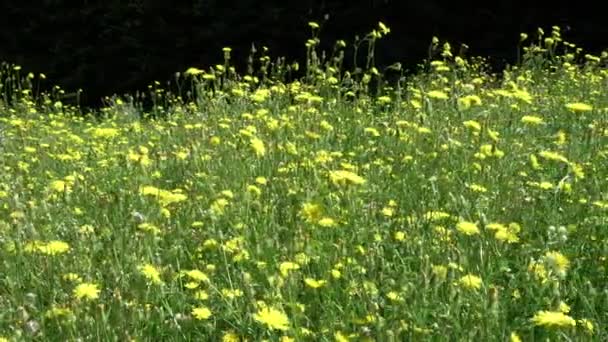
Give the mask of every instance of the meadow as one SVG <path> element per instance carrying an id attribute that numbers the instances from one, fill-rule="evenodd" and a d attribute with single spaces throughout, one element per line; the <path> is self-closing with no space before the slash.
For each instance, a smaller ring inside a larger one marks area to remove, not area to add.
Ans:
<path id="1" fill-rule="evenodd" d="M 338 41 L 333 52 L 320 53 L 317 23 L 309 23 L 314 35 L 306 44 L 308 59 L 304 67 L 259 54 L 254 72 L 239 76 L 230 64 L 230 48 L 224 48 L 225 64 L 203 69 L 193 67 L 180 74 L 185 96 L 171 94 L 157 83 L 149 87 L 153 110 L 144 114 L 131 96 L 113 96 L 98 115 L 88 115 L 75 106 L 60 101 L 62 90 L 39 94 L 36 89 L 44 75 L 34 75 L 14 65 L 3 64 L 0 73 L 0 312 L 0 341 L 471 341 L 608 341 L 608 54 L 590 55 L 562 38 L 558 27 L 521 36 L 521 61 L 498 75 L 488 72 L 483 59 L 458 55 L 448 42 L 432 39 L 429 58 L 417 73 L 389 83 L 374 65 L 373 46 L 391 31 L 381 22 L 357 47 L 367 54 L 367 63 L 348 71 L 343 67 L 346 42 Z M 295 69 L 305 72 L 301 78 L 286 80 Z"/>

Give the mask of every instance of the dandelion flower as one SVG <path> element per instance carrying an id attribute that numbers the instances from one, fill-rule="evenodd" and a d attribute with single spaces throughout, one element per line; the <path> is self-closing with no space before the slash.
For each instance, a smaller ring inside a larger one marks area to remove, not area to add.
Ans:
<path id="1" fill-rule="evenodd" d="M 284 262 L 279 265 L 280 272 L 283 277 L 286 277 L 292 269 L 293 270 L 297 270 L 301 267 L 297 264 L 292 262 Z"/>
<path id="2" fill-rule="evenodd" d="M 337 224 L 335 220 L 329 217 L 322 217 L 317 223 L 319 226 L 328 228 L 337 226 Z"/>
<path id="3" fill-rule="evenodd" d="M 526 115 L 521 118 L 521 122 L 525 124 L 532 125 L 539 125 L 544 123 L 543 119 L 541 117 L 530 115 Z"/>
<path id="4" fill-rule="evenodd" d="M 223 334 L 221 342 L 240 342 L 241 340 L 237 334 L 232 331 L 229 331 Z"/>
<path id="5" fill-rule="evenodd" d="M 456 229 L 460 232 L 466 235 L 472 235 L 479 234 L 479 228 L 478 228 L 476 223 L 471 222 L 467 221 L 461 221 L 456 225 Z"/>
<path id="6" fill-rule="evenodd" d="M 587 112 L 592 110 L 593 108 L 592 106 L 584 103 L 578 102 L 574 102 L 576 103 L 568 103 L 564 106 L 568 109 L 574 112 Z"/>
<path id="7" fill-rule="evenodd" d="M 308 202 L 303 204 L 301 209 L 299 213 L 306 221 L 311 223 L 319 221 L 321 218 L 322 212 L 322 208 L 320 205 L 313 203 Z"/>
<path id="8" fill-rule="evenodd" d="M 140 265 L 139 270 L 144 277 L 154 284 L 162 284 L 163 282 L 160 277 L 160 273 L 156 267 L 154 265 L 150 264 L 145 264 L 141 266 Z"/>
<path id="9" fill-rule="evenodd" d="M 39 245 L 38 249 L 41 253 L 49 255 L 53 255 L 62 254 L 68 252 L 70 248 L 69 244 L 63 241 L 57 240 L 52 240 L 45 244 Z"/>
<path id="10" fill-rule="evenodd" d="M 208 308 L 203 306 L 204 307 L 199 307 L 193 308 L 191 313 L 194 318 L 198 320 L 205 320 L 212 316 L 212 312 Z"/>
<path id="11" fill-rule="evenodd" d="M 448 269 L 446 266 L 440 265 L 435 265 L 431 266 L 431 271 L 432 273 L 440 282 L 445 280 L 447 277 Z"/>
<path id="12" fill-rule="evenodd" d="M 330 181 L 336 185 L 343 185 L 350 184 L 359 185 L 363 184 L 367 181 L 362 177 L 353 172 L 346 170 L 336 170 L 334 171 L 330 171 Z"/>
<path id="13" fill-rule="evenodd" d="M 204 73 L 204 71 L 194 67 L 189 67 L 185 72 L 186 75 L 191 76 L 195 76 Z"/>
<path id="14" fill-rule="evenodd" d="M 594 330 L 594 326 L 593 324 L 590 320 L 586 319 L 582 319 L 578 320 L 579 327 L 580 326 L 589 334 L 593 334 Z"/>
<path id="15" fill-rule="evenodd" d="M 556 327 L 567 327 L 576 325 L 576 321 L 571 317 L 559 311 L 539 311 L 532 317 L 531 321 L 537 326 L 542 326 L 551 328 Z"/>
<path id="16" fill-rule="evenodd" d="M 262 307 L 257 313 L 253 315 L 254 320 L 260 323 L 264 324 L 271 329 L 285 331 L 289 329 L 289 320 L 285 313 L 281 311 L 274 308 Z"/>
<path id="17" fill-rule="evenodd" d="M 266 149 L 264 143 L 261 139 L 254 137 L 250 139 L 250 145 L 256 155 L 256 156 L 261 157 L 265 155 L 266 153 Z"/>
<path id="18" fill-rule="evenodd" d="M 74 288 L 73 293 L 74 297 L 78 299 L 93 300 L 99 297 L 100 290 L 98 284 L 88 283 L 81 283 Z"/>
<path id="19" fill-rule="evenodd" d="M 522 342 L 522 341 L 518 334 L 514 332 L 513 331 L 510 335 L 509 342 Z"/>
<path id="20" fill-rule="evenodd" d="M 436 90 L 432 90 L 427 93 L 428 97 L 431 98 L 436 99 L 445 100 L 449 99 L 449 96 L 445 92 Z"/>
<path id="21" fill-rule="evenodd" d="M 324 286 L 327 282 L 326 280 L 316 280 L 312 278 L 305 278 L 304 281 L 306 285 L 314 289 L 316 289 Z"/>
<path id="22" fill-rule="evenodd" d="M 482 284 L 482 280 L 480 277 L 470 274 L 469 274 L 460 278 L 458 283 L 461 286 L 468 289 L 476 290 L 480 289 Z"/>
<path id="23" fill-rule="evenodd" d="M 570 265 L 570 261 L 564 255 L 559 252 L 555 251 L 549 251 L 544 255 L 544 260 L 548 267 L 558 274 L 558 275 L 564 277 Z"/>

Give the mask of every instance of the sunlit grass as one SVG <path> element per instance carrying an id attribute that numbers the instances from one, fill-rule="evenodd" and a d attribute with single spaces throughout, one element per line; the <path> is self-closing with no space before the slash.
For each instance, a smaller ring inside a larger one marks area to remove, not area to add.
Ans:
<path id="1" fill-rule="evenodd" d="M 342 69 L 343 41 L 326 58 L 316 49 L 318 24 L 311 23 L 313 38 L 307 42 L 308 60 L 302 80 L 284 81 L 299 66 L 259 56 L 258 71 L 241 77 L 231 66 L 227 47 L 225 64 L 206 69 L 192 68 L 180 76 L 182 86 L 192 92 L 178 96 L 151 85 L 154 108 L 144 114 L 129 97 L 114 97 L 96 118 L 57 100 L 61 93 L 35 94 L 39 77 L 3 64 L 0 115 L 0 341 L 126 340 L 275 341 L 308 340 L 352 341 L 455 340 L 506 341 L 557 340 L 607 340 L 608 286 L 606 269 L 608 248 L 608 85 L 607 56 L 590 56 L 561 39 L 558 28 L 525 47 L 521 63 L 496 77 L 486 72 L 482 60 L 453 54 L 451 46 L 434 38 L 422 73 L 387 83 L 369 56 L 367 64 L 350 71 Z M 358 47 L 366 51 L 391 30 L 381 24 Z"/>

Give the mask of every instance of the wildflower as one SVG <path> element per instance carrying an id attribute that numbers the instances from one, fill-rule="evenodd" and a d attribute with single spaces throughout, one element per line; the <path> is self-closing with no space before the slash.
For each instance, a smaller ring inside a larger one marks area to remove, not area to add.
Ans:
<path id="1" fill-rule="evenodd" d="M 193 270 L 186 271 L 185 273 L 188 277 L 197 282 L 209 282 L 209 279 L 207 275 L 201 271 L 197 269 L 193 269 Z"/>
<path id="2" fill-rule="evenodd" d="M 544 260 L 548 267 L 554 271 L 558 275 L 561 277 L 564 277 L 570 265 L 570 261 L 564 255 L 559 252 L 555 251 L 549 251 L 544 255 Z"/>
<path id="3" fill-rule="evenodd" d="M 144 276 L 146 278 L 152 283 L 155 284 L 162 284 L 163 282 L 160 277 L 160 273 L 156 267 L 154 265 L 150 264 L 145 264 L 141 266 L 140 265 L 139 270 Z"/>
<path id="4" fill-rule="evenodd" d="M 342 274 L 342 272 L 340 270 L 336 269 L 332 269 L 330 272 L 332 278 L 337 279 L 341 278 Z"/>
<path id="5" fill-rule="evenodd" d="M 205 320 L 211 317 L 212 313 L 207 307 L 201 306 L 203 307 L 197 307 L 192 309 L 191 313 L 194 318 L 198 320 Z"/>
<path id="6" fill-rule="evenodd" d="M 74 288 L 73 293 L 74 297 L 78 299 L 82 299 L 89 300 L 98 299 L 100 291 L 98 284 L 88 283 L 81 283 Z"/>
<path id="7" fill-rule="evenodd" d="M 207 300 L 209 297 L 208 293 L 203 290 L 199 290 L 194 293 L 194 298 L 198 300 Z"/>
<path id="8" fill-rule="evenodd" d="M 274 308 L 263 306 L 257 313 L 253 315 L 254 320 L 263 324 L 265 324 L 268 328 L 278 330 L 285 331 L 289 329 L 289 320 L 287 316 L 281 311 Z"/>
<path id="9" fill-rule="evenodd" d="M 336 342 L 347 342 L 349 341 L 348 337 L 343 334 L 339 331 L 336 331 L 334 334 L 334 338 Z"/>
<path id="10" fill-rule="evenodd" d="M 475 95 L 469 95 L 458 99 L 457 104 L 460 110 L 465 110 L 469 108 L 474 105 L 481 105 L 482 101 L 480 97 Z"/>
<path id="11" fill-rule="evenodd" d="M 39 249 L 41 253 L 49 255 L 53 255 L 66 253 L 70 248 L 70 246 L 65 242 L 57 240 L 52 240 L 47 243 L 46 246 L 41 246 Z"/>
<path id="12" fill-rule="evenodd" d="M 114 128 L 96 128 L 91 131 L 94 138 L 113 138 L 119 135 L 119 130 Z"/>
<path id="13" fill-rule="evenodd" d="M 444 281 L 447 278 L 447 274 L 448 270 L 446 266 L 440 265 L 432 265 L 431 270 L 432 274 L 440 281 Z"/>
<path id="14" fill-rule="evenodd" d="M 394 208 L 392 207 L 384 207 L 381 211 L 382 215 L 386 216 L 387 217 L 392 217 L 394 214 Z"/>
<path id="15" fill-rule="evenodd" d="M 578 321 L 578 325 L 582 327 L 588 334 L 593 334 L 594 330 L 594 326 L 592 322 L 590 320 L 586 319 L 581 319 L 579 320 Z"/>
<path id="16" fill-rule="evenodd" d="M 525 124 L 534 125 L 539 125 L 544 123 L 543 119 L 541 117 L 530 115 L 526 115 L 521 118 L 521 122 Z"/>
<path id="17" fill-rule="evenodd" d="M 469 274 L 460 278 L 458 284 L 465 288 L 477 290 L 481 288 L 482 283 L 482 279 L 480 277 L 470 274 Z"/>
<path id="18" fill-rule="evenodd" d="M 195 76 L 203 73 L 204 71 L 194 67 L 189 67 L 185 72 L 186 75 L 191 76 Z"/>
<path id="19" fill-rule="evenodd" d="M 397 292 L 393 291 L 391 291 L 387 293 L 386 296 L 388 299 L 394 302 L 398 302 L 403 301 L 403 297 Z"/>
<path id="20" fill-rule="evenodd" d="M 346 170 L 336 170 L 334 171 L 330 171 L 330 181 L 336 185 L 342 185 L 351 184 L 360 185 L 365 183 L 366 181 L 365 179 L 353 172 Z"/>
<path id="21" fill-rule="evenodd" d="M 306 285 L 314 289 L 315 289 L 319 288 L 323 286 L 328 282 L 325 280 L 316 280 L 312 278 L 305 278 L 304 281 Z"/>
<path id="22" fill-rule="evenodd" d="M 308 202 L 303 204 L 301 209 L 299 213 L 306 221 L 312 223 L 312 222 L 316 222 L 321 219 L 322 211 L 322 209 L 320 205 L 313 203 Z"/>
<path id="23" fill-rule="evenodd" d="M 267 178 L 261 176 L 257 176 L 259 177 L 256 177 L 255 182 L 260 185 L 266 185 L 268 182 Z"/>
<path id="24" fill-rule="evenodd" d="M 62 318 L 60 317 L 66 318 L 72 316 L 73 314 L 72 310 L 69 308 L 60 307 L 56 306 L 52 306 L 49 310 L 46 311 L 44 316 L 47 318 Z"/>
<path id="25" fill-rule="evenodd" d="M 402 231 L 397 231 L 396 233 L 395 231 L 393 238 L 397 241 L 404 241 L 406 237 L 406 234 Z"/>
<path id="26" fill-rule="evenodd" d="M 297 270 L 301 267 L 297 264 L 292 262 L 284 262 L 279 265 L 279 269 L 282 276 L 285 277 L 288 275 L 291 270 Z"/>
<path id="27" fill-rule="evenodd" d="M 337 222 L 333 219 L 329 217 L 322 217 L 317 223 L 319 226 L 328 228 L 337 226 Z"/>
<path id="28" fill-rule="evenodd" d="M 212 203 L 210 207 L 210 211 L 215 215 L 219 216 L 223 214 L 225 212 L 225 208 L 229 205 L 229 201 L 223 198 L 218 198 Z"/>
<path id="29" fill-rule="evenodd" d="M 381 33 L 385 35 L 389 33 L 390 33 L 390 28 L 386 26 L 383 22 L 379 22 L 378 25 Z"/>
<path id="30" fill-rule="evenodd" d="M 69 192 L 71 189 L 71 184 L 65 181 L 61 180 L 52 180 L 49 185 L 49 189 L 55 192 L 65 192 L 63 191 Z"/>
<path id="31" fill-rule="evenodd" d="M 266 149 L 263 141 L 256 137 L 254 137 L 250 139 L 250 145 L 256 155 L 256 156 L 260 157 L 265 155 L 266 153 Z"/>
<path id="32" fill-rule="evenodd" d="M 564 156 L 559 153 L 551 151 L 544 150 L 539 153 L 539 157 L 540 156 L 545 159 L 550 160 L 568 163 L 568 159 Z"/>
<path id="33" fill-rule="evenodd" d="M 436 90 L 432 90 L 427 93 L 427 96 L 434 99 L 446 100 L 450 98 L 449 97 L 445 92 Z"/>
<path id="34" fill-rule="evenodd" d="M 456 229 L 460 232 L 466 235 L 472 235 L 479 234 L 479 228 L 478 228 L 476 223 L 471 222 L 467 221 L 461 221 L 456 225 Z"/>
<path id="35" fill-rule="evenodd" d="M 587 112 L 593 110 L 593 107 L 590 105 L 584 103 L 578 102 L 574 102 L 576 103 L 568 103 L 564 106 L 568 109 L 574 112 Z"/>
<path id="36" fill-rule="evenodd" d="M 482 131 L 481 130 L 481 124 L 478 122 L 474 120 L 468 120 L 463 122 L 463 125 L 468 128 L 476 132 Z"/>
<path id="37" fill-rule="evenodd" d="M 514 332 L 513 331 L 510 335 L 509 342 L 522 342 L 522 341 L 518 334 Z"/>
<path id="38" fill-rule="evenodd" d="M 237 334 L 232 331 L 229 331 L 223 334 L 221 341 L 224 342 L 240 342 L 241 340 Z"/>
<path id="39" fill-rule="evenodd" d="M 557 327 L 562 327 L 575 326 L 576 322 L 573 318 L 559 311 L 539 311 L 530 319 L 534 324 L 538 326 L 542 326 L 550 328 Z"/>

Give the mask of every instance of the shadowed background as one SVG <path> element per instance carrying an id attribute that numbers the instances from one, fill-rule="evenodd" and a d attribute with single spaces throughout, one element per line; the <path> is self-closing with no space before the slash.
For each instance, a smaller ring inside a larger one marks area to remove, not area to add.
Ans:
<path id="1" fill-rule="evenodd" d="M 299 60 L 302 64 L 305 54 L 304 42 L 310 37 L 309 21 L 322 22 L 327 13 L 330 19 L 323 24 L 320 37 L 323 47 L 329 48 L 337 38 L 351 43 L 356 35 L 362 36 L 377 26 L 377 21 L 383 21 L 393 31 L 377 45 L 376 61 L 380 66 L 402 61 L 406 69 L 411 69 L 425 58 L 430 41 L 433 36 L 450 41 L 456 49 L 461 42 L 470 46 L 469 55 L 488 56 L 492 65 L 498 69 L 514 61 L 520 32 L 534 33 L 539 26 L 549 33 L 552 25 L 559 25 L 566 40 L 576 43 L 592 53 L 608 47 L 608 26 L 598 5 L 593 5 L 545 8 L 531 7 L 532 3 L 499 1 L 476 7 L 462 2 L 429 0 L 423 1 L 373 0 L 331 1 L 261 1 L 257 0 L 137 1 L 131 0 L 83 1 L 47 0 L 34 2 L 6 0 L 0 4 L 0 60 L 20 64 L 25 71 L 42 72 L 48 76 L 47 86 L 58 84 L 68 91 L 84 88 L 82 104 L 95 107 L 100 105 L 102 96 L 145 90 L 154 80 L 165 82 L 171 79 L 176 71 L 183 71 L 192 65 L 202 68 L 223 62 L 222 46 L 233 47 L 232 63 L 243 72 L 252 42 L 258 47 L 267 46 L 272 57 L 286 56 L 288 61 Z"/>

